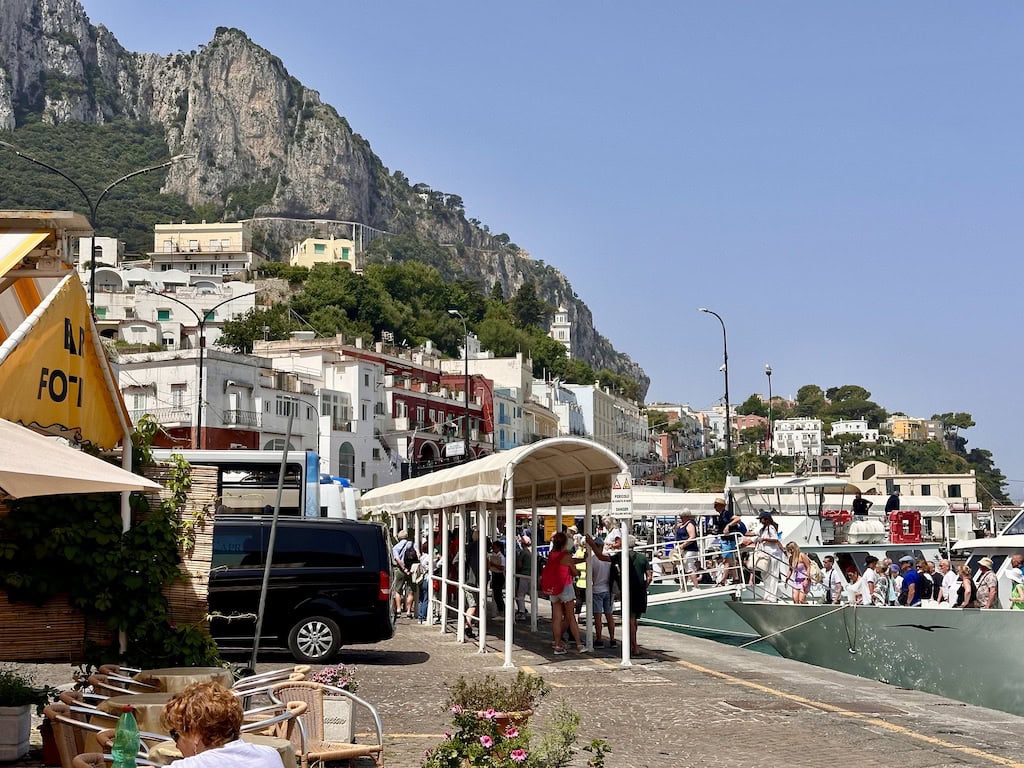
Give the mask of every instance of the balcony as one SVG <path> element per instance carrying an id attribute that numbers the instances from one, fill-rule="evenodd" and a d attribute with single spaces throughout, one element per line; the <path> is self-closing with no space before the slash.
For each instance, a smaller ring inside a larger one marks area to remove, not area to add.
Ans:
<path id="1" fill-rule="evenodd" d="M 192 422 L 191 411 L 186 408 L 169 407 L 165 408 L 131 411 L 129 412 L 133 423 L 137 423 L 141 417 L 147 414 L 151 416 L 160 424 L 169 426 L 173 425 L 182 426 L 190 426 Z"/>
<path id="2" fill-rule="evenodd" d="M 223 415 L 223 422 L 225 426 L 237 426 L 259 428 L 261 425 L 260 412 L 256 411 L 234 410 L 226 410 Z"/>

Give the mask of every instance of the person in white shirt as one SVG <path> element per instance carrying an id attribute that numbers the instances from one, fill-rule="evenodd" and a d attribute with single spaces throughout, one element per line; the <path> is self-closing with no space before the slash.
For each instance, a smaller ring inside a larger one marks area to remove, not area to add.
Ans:
<path id="1" fill-rule="evenodd" d="M 592 553 L 588 563 L 588 568 L 592 581 L 592 603 L 591 608 L 595 618 L 595 647 L 602 644 L 602 617 L 608 626 L 608 639 L 604 647 L 615 647 L 615 624 L 614 620 L 610 578 L 611 574 L 611 555 L 606 553 L 603 540 L 599 538 L 594 539 L 587 535 L 585 540 L 591 549 Z"/>
<path id="2" fill-rule="evenodd" d="M 870 554 L 865 560 L 866 566 L 864 571 L 857 583 L 859 587 L 858 602 L 864 605 L 872 605 L 874 589 L 877 577 L 875 569 L 878 562 L 878 558 Z"/>
<path id="3" fill-rule="evenodd" d="M 843 590 L 847 585 L 847 581 L 840 568 L 836 567 L 834 557 L 830 555 L 826 555 L 823 559 L 822 584 L 826 591 L 824 603 L 829 604 L 837 604 L 841 602 Z"/>
<path id="4" fill-rule="evenodd" d="M 944 559 L 939 561 L 939 569 L 942 576 L 940 591 L 939 603 L 951 605 L 956 601 L 960 580 L 958 574 L 951 568 L 948 560 Z"/>
<path id="5" fill-rule="evenodd" d="M 273 747 L 241 741 L 240 732 L 243 721 L 242 701 L 219 683 L 195 683 L 176 694 L 166 703 L 161 720 L 183 757 L 170 764 L 182 768 L 281 768 L 281 757 Z"/>

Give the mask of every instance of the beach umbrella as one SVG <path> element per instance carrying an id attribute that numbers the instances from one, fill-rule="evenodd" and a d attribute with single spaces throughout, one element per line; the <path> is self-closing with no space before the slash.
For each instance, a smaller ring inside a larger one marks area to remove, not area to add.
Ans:
<path id="1" fill-rule="evenodd" d="M 0 494 L 16 498 L 62 494 L 154 490 L 161 488 L 159 484 L 80 451 L 7 420 L 0 419 Z"/>

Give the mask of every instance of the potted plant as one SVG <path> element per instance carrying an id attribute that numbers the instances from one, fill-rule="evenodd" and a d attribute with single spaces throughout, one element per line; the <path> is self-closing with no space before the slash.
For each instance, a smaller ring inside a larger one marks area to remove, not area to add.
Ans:
<path id="1" fill-rule="evenodd" d="M 28 753 L 31 723 L 31 710 L 34 705 L 39 713 L 58 691 L 48 686 L 36 687 L 32 679 L 12 668 L 1 668 L 0 673 L 0 761 L 9 761 L 21 758 Z"/>
<path id="2" fill-rule="evenodd" d="M 339 664 L 324 667 L 311 676 L 310 680 L 330 687 L 324 693 L 323 699 L 324 737 L 326 741 L 342 743 L 352 743 L 354 739 L 355 724 L 353 714 L 354 709 L 352 700 L 346 693 L 352 694 L 359 686 L 355 677 L 356 667 Z"/>
<path id="3" fill-rule="evenodd" d="M 507 684 L 500 682 L 493 674 L 471 681 L 460 675 L 448 688 L 449 698 L 448 705 L 454 713 L 457 706 L 460 710 L 474 713 L 478 716 L 496 720 L 497 724 L 523 723 L 529 718 L 538 702 L 551 690 L 541 677 L 519 670 L 513 680 Z"/>

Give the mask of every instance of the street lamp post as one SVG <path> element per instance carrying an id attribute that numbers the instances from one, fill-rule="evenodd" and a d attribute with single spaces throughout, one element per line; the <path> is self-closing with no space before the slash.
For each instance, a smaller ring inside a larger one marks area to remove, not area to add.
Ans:
<path id="1" fill-rule="evenodd" d="M 773 405 L 772 387 L 771 383 L 772 369 L 770 365 L 766 363 L 765 370 L 768 382 L 768 430 L 767 434 L 768 438 L 769 472 L 773 476 Z"/>
<path id="2" fill-rule="evenodd" d="M 729 386 L 727 342 L 726 327 L 723 319 L 718 313 L 706 308 L 699 308 L 698 311 L 712 315 L 717 318 L 722 328 L 723 342 L 723 364 L 722 368 L 724 375 L 725 391 L 724 395 L 725 405 L 726 458 L 726 473 L 727 477 L 731 475 L 732 471 L 732 445 L 730 415 Z"/>
<path id="3" fill-rule="evenodd" d="M 5 141 L 0 141 L 0 147 L 9 151 L 27 161 L 37 165 L 63 178 L 75 187 L 84 200 L 88 209 L 88 216 L 92 232 L 90 240 L 90 259 L 89 300 L 90 310 L 94 312 L 95 296 L 96 262 L 95 250 L 96 228 L 98 224 L 98 209 L 100 204 L 106 196 L 114 187 L 139 175 L 162 169 L 182 160 L 193 159 L 196 155 L 186 154 L 179 154 L 162 163 L 133 171 L 109 183 L 94 201 L 86 191 L 73 179 L 62 171 L 25 153 L 15 146 Z"/>
<path id="4" fill-rule="evenodd" d="M 196 431 L 196 438 L 193 442 L 195 448 L 203 449 L 202 425 L 204 374 L 205 330 L 208 316 L 221 306 L 240 298 L 255 295 L 257 291 L 252 291 L 233 296 L 220 302 L 204 312 L 202 316 L 186 303 L 170 295 L 149 289 L 146 290 L 150 293 L 172 301 L 184 307 L 191 312 L 197 321 L 199 332 L 199 350 L 198 371 Z"/>
<path id="5" fill-rule="evenodd" d="M 470 458 L 470 423 L 469 392 L 470 388 L 468 346 L 468 329 L 465 316 L 458 310 L 449 308 L 448 312 L 450 315 L 459 317 L 462 321 L 464 332 L 464 358 L 465 362 L 464 401 L 464 462 L 468 462 Z"/>

